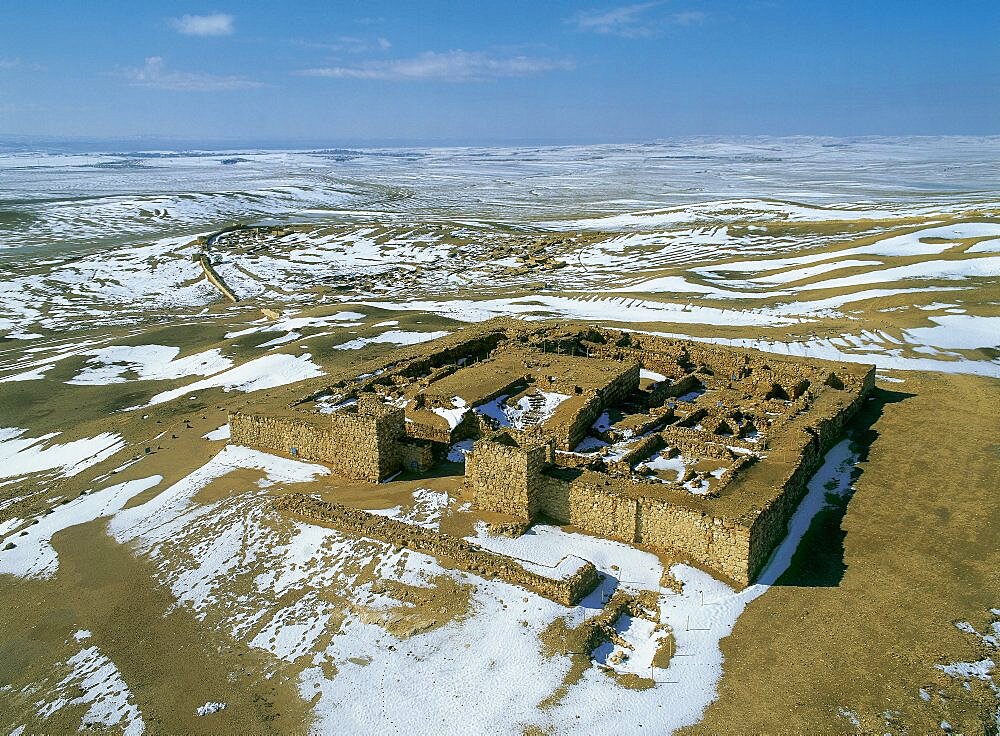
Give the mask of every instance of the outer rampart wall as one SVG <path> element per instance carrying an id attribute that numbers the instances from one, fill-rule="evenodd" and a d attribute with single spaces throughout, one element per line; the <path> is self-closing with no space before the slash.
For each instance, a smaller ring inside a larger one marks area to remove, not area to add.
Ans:
<path id="1" fill-rule="evenodd" d="M 875 369 L 874 367 L 861 379 L 860 391 L 852 402 L 834 415 L 819 421 L 803 434 L 801 451 L 783 483 L 784 492 L 778 495 L 754 519 L 751 528 L 751 542 L 748 557 L 748 577 L 753 579 L 760 573 L 774 549 L 786 535 L 788 523 L 806 492 L 808 481 L 822 463 L 824 454 L 842 435 L 846 424 L 857 412 L 866 400 L 875 383 Z"/>
<path id="2" fill-rule="evenodd" d="M 521 586 L 564 605 L 573 605 L 595 588 L 599 578 L 594 565 L 584 560 L 578 570 L 565 577 L 547 577 L 527 570 L 515 559 L 494 553 L 458 538 L 446 534 L 355 509 L 324 502 L 315 498 L 299 494 L 292 494 L 281 497 L 274 502 L 277 509 L 333 525 L 347 532 L 405 547 L 412 550 L 447 557 L 463 569 L 487 577 L 497 577 L 509 583 Z"/>

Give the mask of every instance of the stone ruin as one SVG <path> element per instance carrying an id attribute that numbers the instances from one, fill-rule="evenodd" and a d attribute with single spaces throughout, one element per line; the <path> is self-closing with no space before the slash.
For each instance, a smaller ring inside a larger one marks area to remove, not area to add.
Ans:
<path id="1" fill-rule="evenodd" d="M 344 477 L 379 483 L 403 471 L 419 475 L 465 450 L 465 485 L 476 512 L 496 531 L 517 535 L 537 521 L 569 525 L 585 532 L 662 551 L 709 569 L 740 585 L 751 584 L 785 535 L 788 522 L 827 449 L 842 436 L 844 426 L 874 386 L 874 367 L 790 358 L 741 349 L 588 326 L 533 324 L 498 318 L 433 342 L 403 349 L 362 374 L 327 383 L 277 409 L 234 411 L 230 418 L 232 441 L 327 464 Z"/>

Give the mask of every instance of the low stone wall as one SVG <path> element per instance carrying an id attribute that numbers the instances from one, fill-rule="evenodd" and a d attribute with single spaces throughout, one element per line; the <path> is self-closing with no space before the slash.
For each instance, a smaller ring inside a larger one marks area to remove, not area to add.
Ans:
<path id="1" fill-rule="evenodd" d="M 515 559 L 492 552 L 459 538 L 363 511 L 329 503 L 301 494 L 281 496 L 273 503 L 278 510 L 329 524 L 343 531 L 396 545 L 427 554 L 446 557 L 462 569 L 487 578 L 496 578 L 527 589 L 566 606 L 574 605 L 596 587 L 599 577 L 594 565 L 587 561 L 573 574 L 564 578 L 552 578 L 527 570 Z"/>
<path id="2" fill-rule="evenodd" d="M 691 428 L 681 429 L 667 426 L 659 435 L 667 446 L 673 447 L 686 454 L 719 459 L 731 459 L 732 453 L 726 445 L 742 447 L 750 450 L 753 446 L 746 442 L 732 437 L 723 437 Z"/>
<path id="3" fill-rule="evenodd" d="M 237 296 L 216 271 L 207 255 L 203 253 L 198 256 L 198 260 L 205 274 L 207 280 L 219 290 L 225 297 L 234 302 L 240 301 Z"/>
<path id="4" fill-rule="evenodd" d="M 634 464 L 647 459 L 667 445 L 660 434 L 653 434 L 639 440 L 622 455 L 621 460 L 613 461 L 608 464 L 609 469 L 615 472 L 630 474 Z"/>

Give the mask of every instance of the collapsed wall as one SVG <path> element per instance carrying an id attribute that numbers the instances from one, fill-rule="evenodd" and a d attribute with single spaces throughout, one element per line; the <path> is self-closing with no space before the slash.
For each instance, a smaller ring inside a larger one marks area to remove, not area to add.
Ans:
<path id="1" fill-rule="evenodd" d="M 299 493 L 279 497 L 273 504 L 279 510 L 329 524 L 343 531 L 449 559 L 462 569 L 487 578 L 495 577 L 512 584 L 520 586 L 566 606 L 574 605 L 596 587 L 600 579 L 593 563 L 579 559 L 579 564 L 562 576 L 549 577 L 527 569 L 515 559 L 490 551 L 457 537 L 349 507 L 325 502 Z"/>

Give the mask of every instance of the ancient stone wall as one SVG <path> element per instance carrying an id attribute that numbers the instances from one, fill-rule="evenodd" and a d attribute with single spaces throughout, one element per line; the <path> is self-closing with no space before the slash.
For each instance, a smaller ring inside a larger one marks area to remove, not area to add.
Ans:
<path id="1" fill-rule="evenodd" d="M 731 520 L 715 517 L 702 511 L 652 498 L 644 498 L 639 501 L 636 542 L 650 546 L 677 550 L 689 554 L 692 558 L 721 572 L 741 584 L 748 584 L 747 561 L 749 554 L 749 529 Z"/>
<path id="2" fill-rule="evenodd" d="M 863 404 L 874 387 L 875 371 L 873 366 L 860 380 L 859 392 L 854 400 L 832 415 L 817 422 L 802 432 L 797 449 L 794 445 L 787 450 L 791 469 L 783 481 L 784 492 L 776 496 L 753 520 L 751 528 L 751 543 L 748 553 L 748 577 L 753 580 L 764 567 L 774 549 L 787 534 L 787 525 L 802 498 L 806 494 L 808 481 L 821 464 L 825 453 L 843 434 L 844 426 Z"/>
<path id="3" fill-rule="evenodd" d="M 667 446 L 676 448 L 683 453 L 695 456 L 708 457 L 719 459 L 729 459 L 733 456 L 727 445 L 753 450 L 759 447 L 733 437 L 722 437 L 691 428 L 683 428 L 667 427 L 658 434 Z"/>
<path id="4" fill-rule="evenodd" d="M 567 606 L 574 605 L 596 587 L 599 577 L 593 564 L 582 559 L 578 568 L 568 575 L 549 577 L 527 569 L 516 559 L 495 553 L 456 537 L 440 532 L 359 510 L 325 502 L 303 494 L 292 494 L 277 498 L 274 506 L 282 511 L 329 524 L 346 532 L 404 547 L 416 551 L 447 558 L 461 568 L 487 578 L 499 578 L 509 583 L 520 586 Z"/>
<path id="5" fill-rule="evenodd" d="M 236 295 L 217 272 L 206 254 L 203 253 L 198 256 L 198 261 L 202 268 L 207 280 L 214 286 L 227 298 L 233 302 L 240 301 Z"/>
<path id="6" fill-rule="evenodd" d="M 571 484 L 568 495 L 569 507 L 569 523 L 580 528 L 605 537 L 629 543 L 636 543 L 638 499 L 626 495 L 609 492 L 606 487 L 589 483 L 585 478 Z"/>
<path id="7" fill-rule="evenodd" d="M 543 427 L 539 427 L 538 431 L 547 433 L 554 437 L 557 448 L 566 451 L 572 451 L 583 439 L 595 421 L 600 417 L 605 405 L 603 399 L 595 392 L 591 392 L 584 402 L 572 416 L 557 424 L 550 422 Z"/>
<path id="8" fill-rule="evenodd" d="M 340 455 L 339 448 L 333 439 L 328 422 L 324 417 L 305 415 L 300 417 L 232 412 L 229 416 L 232 443 L 268 449 L 286 455 L 293 455 L 304 460 L 315 460 L 332 464 L 339 462 Z"/>
<path id="9" fill-rule="evenodd" d="M 522 447 L 507 433 L 493 437 L 482 438 L 474 443 L 472 451 L 466 457 L 466 481 L 474 491 L 474 502 L 477 508 L 487 511 L 502 513 L 529 520 L 536 518 L 538 510 L 538 491 L 543 481 L 542 472 L 547 465 L 547 456 L 550 450 L 546 445 Z"/>
<path id="10" fill-rule="evenodd" d="M 317 460 L 331 465 L 336 473 L 345 477 L 378 482 L 401 468 L 399 441 L 403 438 L 404 410 L 361 396 L 355 411 L 343 410 L 326 416 L 303 412 L 269 415 L 234 412 L 230 414 L 231 439 L 235 443 L 265 448 L 305 460 Z"/>
<path id="11" fill-rule="evenodd" d="M 639 386 L 640 365 L 636 364 L 629 367 L 602 389 L 588 392 L 586 400 L 573 415 L 557 423 L 549 422 L 545 424 L 544 433 L 555 438 L 557 450 L 571 451 L 584 439 L 593 424 L 609 406 L 622 401 Z"/>
<path id="12" fill-rule="evenodd" d="M 398 443 L 398 449 L 400 463 L 403 469 L 418 472 L 425 472 L 431 469 L 435 461 L 432 443 L 420 440 L 411 440 Z"/>

